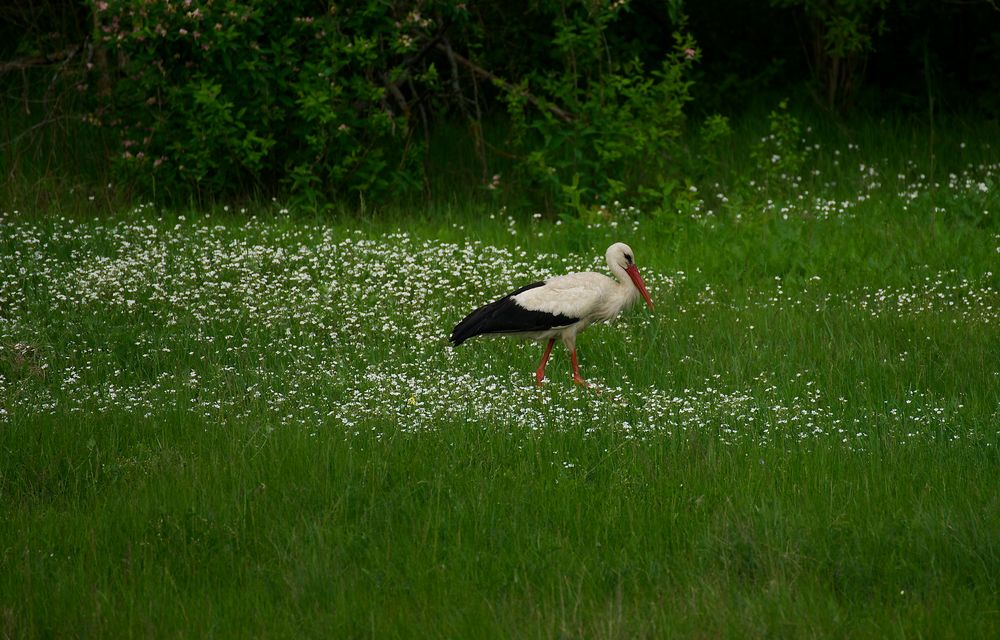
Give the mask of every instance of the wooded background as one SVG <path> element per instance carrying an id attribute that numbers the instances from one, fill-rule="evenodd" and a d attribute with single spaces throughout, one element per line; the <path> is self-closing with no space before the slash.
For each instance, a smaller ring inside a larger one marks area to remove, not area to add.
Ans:
<path id="1" fill-rule="evenodd" d="M 471 167 L 468 178 L 487 190 L 502 190 L 513 181 L 542 208 L 579 208 L 591 200 L 625 195 L 655 200 L 697 170 L 705 145 L 728 134 L 728 119 L 773 109 L 785 99 L 843 124 L 859 117 L 913 117 L 931 123 L 943 114 L 996 121 L 1000 107 L 1000 8 L 993 0 L 950 2 L 931 0 L 829 0 L 681 1 L 521 0 L 489 2 L 442 0 L 370 0 L 357 2 L 188 0 L 15 1 L 0 8 L 0 74 L 4 127 L 0 135 L 8 176 L 23 170 L 26 150 L 48 149 L 47 166 L 72 158 L 77 166 L 99 166 L 132 191 L 165 199 L 273 195 L 319 204 L 360 194 L 391 198 L 442 190 L 433 180 L 449 162 Z"/>

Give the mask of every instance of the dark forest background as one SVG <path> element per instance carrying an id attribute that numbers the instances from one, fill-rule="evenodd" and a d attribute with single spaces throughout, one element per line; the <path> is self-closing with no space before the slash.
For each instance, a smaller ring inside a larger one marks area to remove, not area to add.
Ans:
<path id="1" fill-rule="evenodd" d="M 2 155 L 5 179 L 25 183 L 43 176 L 76 176 L 77 182 L 111 182 L 133 196 L 178 200 L 283 196 L 313 206 L 355 201 L 360 194 L 385 199 L 435 198 L 468 187 L 494 193 L 515 190 L 531 206 L 547 210 L 584 209 L 593 201 L 626 196 L 653 206 L 712 162 L 713 146 L 732 137 L 733 124 L 755 118 L 765 130 L 792 116 L 791 136 L 802 118 L 850 129 L 856 122 L 886 119 L 932 129 L 942 118 L 995 124 L 1000 105 L 1000 7 L 993 1 L 868 0 L 630 1 L 517 0 L 509 2 L 430 0 L 248 2 L 171 0 L 9 1 L 0 10 L 0 88 L 3 98 Z"/>

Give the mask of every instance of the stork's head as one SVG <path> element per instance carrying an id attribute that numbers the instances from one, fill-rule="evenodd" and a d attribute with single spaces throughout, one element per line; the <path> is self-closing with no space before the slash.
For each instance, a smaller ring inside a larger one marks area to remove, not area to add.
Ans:
<path id="1" fill-rule="evenodd" d="M 650 309 L 654 308 L 653 304 L 640 275 L 634 261 L 634 254 L 631 248 L 626 244 L 620 242 L 610 245 L 606 253 L 607 262 L 611 271 L 617 275 L 620 270 L 627 275 L 643 298 Z"/>

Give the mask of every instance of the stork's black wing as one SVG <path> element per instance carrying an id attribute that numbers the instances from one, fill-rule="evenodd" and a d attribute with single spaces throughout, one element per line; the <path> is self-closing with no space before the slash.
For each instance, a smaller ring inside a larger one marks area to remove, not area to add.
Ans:
<path id="1" fill-rule="evenodd" d="M 527 309 L 518 304 L 513 297 L 522 292 L 536 287 L 543 286 L 546 282 L 536 282 L 523 287 L 472 312 L 453 329 L 449 340 L 457 346 L 468 339 L 481 334 L 510 334 L 543 331 L 547 329 L 571 325 L 579 320 L 565 315 Z"/>

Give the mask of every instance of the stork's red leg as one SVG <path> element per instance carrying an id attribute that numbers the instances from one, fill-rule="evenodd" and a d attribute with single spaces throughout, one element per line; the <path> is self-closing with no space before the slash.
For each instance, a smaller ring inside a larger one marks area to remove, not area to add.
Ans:
<path id="1" fill-rule="evenodd" d="M 536 384 L 541 385 L 544 375 L 545 368 L 553 347 L 556 338 L 551 338 L 548 342 L 537 370 L 536 371 Z"/>
<path id="2" fill-rule="evenodd" d="M 573 381 L 577 384 L 586 387 L 590 385 L 581 377 L 575 346 L 570 352 L 571 362 L 573 370 Z"/>

